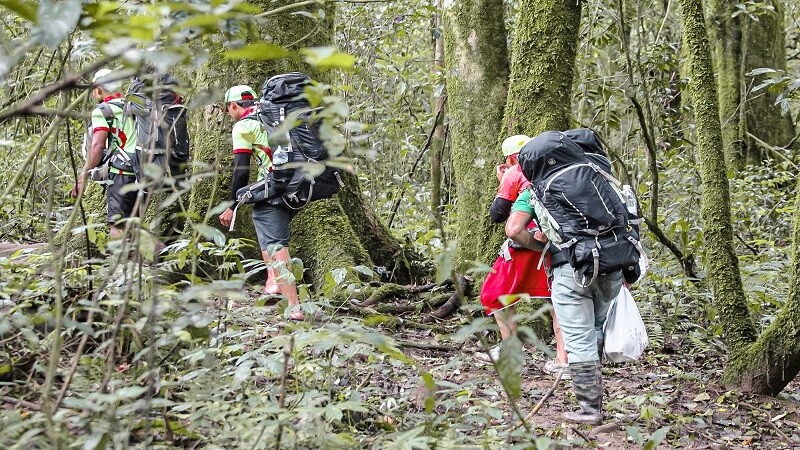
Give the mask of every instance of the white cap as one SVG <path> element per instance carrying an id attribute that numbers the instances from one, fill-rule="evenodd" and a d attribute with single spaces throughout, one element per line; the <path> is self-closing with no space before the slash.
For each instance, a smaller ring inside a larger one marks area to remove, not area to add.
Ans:
<path id="1" fill-rule="evenodd" d="M 92 85 L 101 87 L 103 89 L 111 93 L 118 92 L 121 88 L 122 84 L 122 80 L 119 74 L 115 74 L 113 70 L 109 69 L 101 69 L 97 71 L 92 79 Z"/>

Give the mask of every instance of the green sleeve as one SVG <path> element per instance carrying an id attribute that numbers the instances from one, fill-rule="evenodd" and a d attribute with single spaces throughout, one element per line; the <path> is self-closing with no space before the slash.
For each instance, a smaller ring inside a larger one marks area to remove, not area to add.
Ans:
<path id="1" fill-rule="evenodd" d="M 530 189 L 524 189 L 519 195 L 513 204 L 511 210 L 512 213 L 518 211 L 530 214 L 531 216 L 535 218 L 535 214 L 533 208 L 530 204 Z"/>

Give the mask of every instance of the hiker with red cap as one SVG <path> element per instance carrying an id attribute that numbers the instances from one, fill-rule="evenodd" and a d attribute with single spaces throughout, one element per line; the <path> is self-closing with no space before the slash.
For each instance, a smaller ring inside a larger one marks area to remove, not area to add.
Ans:
<path id="1" fill-rule="evenodd" d="M 293 320 L 302 320 L 304 316 L 300 308 L 297 290 L 292 272 L 289 251 L 289 223 L 297 212 L 282 205 L 263 201 L 254 205 L 252 217 L 263 259 L 267 265 L 267 280 L 264 290 L 265 294 L 279 294 L 286 298 L 288 303 L 289 318 Z M 232 137 L 234 161 L 230 200 L 236 202 L 238 190 L 248 184 L 251 157 L 255 157 L 258 167 L 258 180 L 266 178 L 272 169 L 272 156 L 267 133 L 257 117 L 256 92 L 247 85 L 239 85 L 230 88 L 225 94 L 225 103 L 229 114 L 235 122 L 232 131 Z M 229 207 L 218 217 L 223 226 L 229 227 L 234 218 L 234 210 Z"/>
<path id="2" fill-rule="evenodd" d="M 125 100 L 120 92 L 122 85 L 122 77 L 109 69 L 102 69 L 97 71 L 92 80 L 92 96 L 98 103 L 92 112 L 90 125 L 84 145 L 85 163 L 71 195 L 76 197 L 84 190 L 86 181 L 91 180 L 104 185 L 107 202 L 107 221 L 110 226 L 110 238 L 120 238 L 124 232 L 124 225 L 119 221 L 134 217 L 138 190 L 124 187 L 137 183 L 133 167 L 137 137 L 135 119 L 125 114 Z"/>
<path id="3" fill-rule="evenodd" d="M 549 255 L 542 255 L 543 246 L 538 242 L 547 242 L 527 209 L 528 205 L 517 200 L 531 185 L 520 169 L 517 158 L 521 149 L 531 139 L 524 135 L 515 135 L 505 139 L 501 147 L 506 162 L 497 166 L 496 173 L 500 182 L 497 195 L 489 210 L 491 221 L 498 223 L 506 222 L 505 231 L 508 238 L 503 245 L 490 273 L 484 282 L 480 297 L 487 314 L 494 317 L 500 330 L 501 338 L 506 339 L 517 332 L 517 325 L 514 319 L 516 312 L 515 304 L 522 298 L 541 298 L 549 301 L 550 289 L 545 268 Z M 549 373 L 556 374 L 563 369 L 562 378 L 569 378 L 567 356 L 556 315 L 551 308 L 551 314 L 556 342 L 556 359 L 545 363 L 544 370 Z M 485 361 L 499 358 L 500 345 L 490 348 L 489 354 L 479 353 L 475 356 Z"/>

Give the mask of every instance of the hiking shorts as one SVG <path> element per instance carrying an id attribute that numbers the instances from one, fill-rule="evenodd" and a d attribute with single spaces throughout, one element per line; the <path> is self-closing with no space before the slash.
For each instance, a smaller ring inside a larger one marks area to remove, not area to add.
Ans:
<path id="1" fill-rule="evenodd" d="M 288 247 L 289 243 L 289 226 L 290 222 L 295 215 L 297 211 L 278 205 L 274 205 L 266 203 L 259 203 L 253 207 L 252 217 L 261 251 L 276 251 L 283 247 Z"/>
<path id="2" fill-rule="evenodd" d="M 120 220 L 134 217 L 134 208 L 137 197 L 137 190 L 126 190 L 122 192 L 124 186 L 135 183 L 137 178 L 133 175 L 127 175 L 110 172 L 108 179 L 114 183 L 106 186 L 106 193 L 108 208 L 107 223 L 114 224 Z"/>

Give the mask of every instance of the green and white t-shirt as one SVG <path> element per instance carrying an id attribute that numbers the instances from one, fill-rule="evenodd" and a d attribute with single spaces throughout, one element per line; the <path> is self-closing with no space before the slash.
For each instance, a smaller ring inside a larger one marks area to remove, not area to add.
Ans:
<path id="1" fill-rule="evenodd" d="M 259 166 L 258 177 L 259 180 L 265 178 L 272 166 L 271 157 L 271 150 L 269 146 L 267 132 L 258 120 L 249 116 L 255 112 L 255 107 L 249 107 L 244 112 L 241 119 L 234 124 L 232 131 L 233 154 L 237 154 L 242 153 L 251 154 L 256 157 Z"/>
<path id="2" fill-rule="evenodd" d="M 136 123 L 134 117 L 124 117 L 123 111 L 124 105 L 124 101 L 121 97 L 121 93 L 103 98 L 103 102 L 109 105 L 114 117 L 110 125 L 99 106 L 94 108 L 91 117 L 91 134 L 101 131 L 105 131 L 111 134 L 111 148 L 109 149 L 112 153 L 110 171 L 114 173 L 119 173 L 129 175 L 133 175 L 133 173 L 125 163 L 125 158 L 119 155 L 118 152 L 125 152 L 129 158 L 133 158 L 137 142 Z"/>

